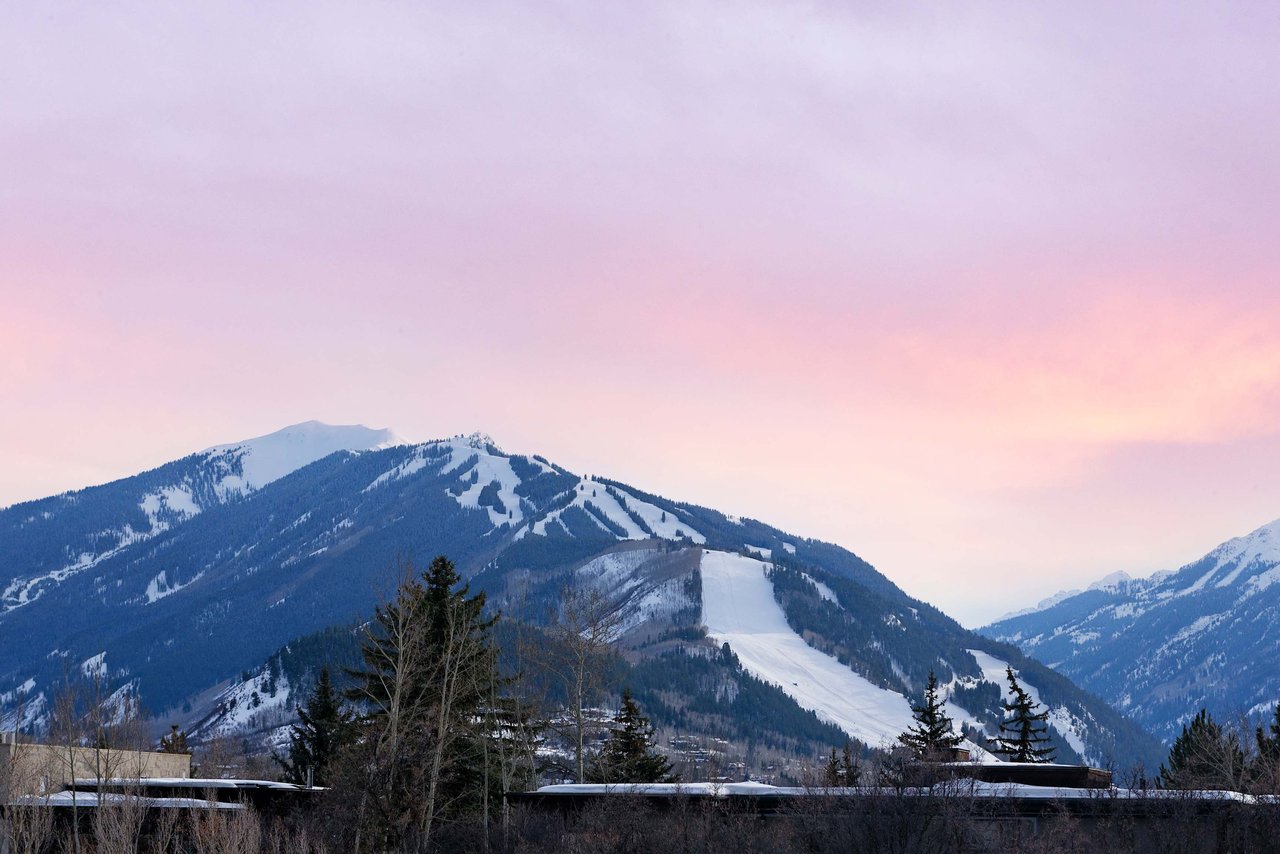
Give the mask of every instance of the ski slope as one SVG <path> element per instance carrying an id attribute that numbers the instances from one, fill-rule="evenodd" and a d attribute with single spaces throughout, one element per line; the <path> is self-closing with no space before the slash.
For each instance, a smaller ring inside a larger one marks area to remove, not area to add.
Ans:
<path id="1" fill-rule="evenodd" d="M 776 684 L 799 704 L 846 731 L 849 735 L 873 747 L 889 746 L 914 723 L 910 705 L 902 695 L 877 687 L 835 659 L 807 645 L 787 624 L 783 611 L 774 598 L 772 583 L 766 578 L 764 561 L 723 552 L 705 551 L 701 563 L 702 587 L 702 622 L 717 644 L 727 642 L 746 670 L 762 680 Z"/>

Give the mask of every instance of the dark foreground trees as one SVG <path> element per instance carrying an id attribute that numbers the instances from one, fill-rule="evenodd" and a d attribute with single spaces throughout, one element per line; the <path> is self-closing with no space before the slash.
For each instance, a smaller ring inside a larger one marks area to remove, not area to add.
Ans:
<path id="1" fill-rule="evenodd" d="M 500 807 L 503 790 L 514 783 L 510 769 L 516 760 L 511 704 L 502 698 L 503 684 L 491 635 L 497 616 L 485 616 L 485 594 L 471 594 L 450 560 L 438 556 L 420 578 L 408 563 L 404 564 L 394 601 L 378 608 L 363 643 L 363 668 L 349 674 L 355 683 L 347 696 L 363 710 L 354 739 L 334 783 L 348 793 L 345 802 L 335 798 L 336 832 L 353 851 L 419 851 L 431 848 L 433 835 L 442 824 L 463 821 L 485 824 Z"/>
<path id="2" fill-rule="evenodd" d="M 613 719 L 613 724 L 599 752 L 587 769 L 586 781 L 592 783 L 641 783 L 672 782 L 670 761 L 653 747 L 654 733 L 648 718 L 643 715 L 628 689 L 624 689 L 621 708 Z"/>
<path id="3" fill-rule="evenodd" d="M 993 752 L 1003 755 L 1008 762 L 1047 763 L 1053 761 L 1056 750 L 1050 743 L 1047 724 L 1048 710 L 1035 711 L 1040 706 L 1018 682 L 1011 667 L 1006 667 L 1011 699 L 1003 702 L 1003 707 L 1008 716 L 1000 725 L 1000 733 L 994 740 Z"/>
<path id="4" fill-rule="evenodd" d="M 322 667 L 315 687 L 306 704 L 298 709 L 299 723 L 290 727 L 288 753 L 284 756 L 274 756 L 282 769 L 284 781 L 300 785 L 311 784 L 327 788 L 332 782 L 331 769 L 340 752 L 348 747 L 356 736 L 355 722 L 352 714 L 343 707 L 341 696 L 332 686 L 329 670 Z"/>
<path id="5" fill-rule="evenodd" d="M 944 704 L 938 695 L 938 688 L 935 674 L 931 669 L 922 704 L 912 708 L 915 723 L 913 727 L 899 736 L 899 741 L 912 750 L 917 759 L 934 760 L 949 759 L 953 750 L 961 744 L 963 736 L 954 732 L 952 721 L 943 708 Z"/>
<path id="6" fill-rule="evenodd" d="M 1160 767 L 1159 784 L 1161 788 L 1191 790 L 1243 790 L 1246 784 L 1246 758 L 1236 733 L 1226 729 L 1202 709 L 1190 723 L 1186 725 L 1172 747 L 1167 764 Z"/>

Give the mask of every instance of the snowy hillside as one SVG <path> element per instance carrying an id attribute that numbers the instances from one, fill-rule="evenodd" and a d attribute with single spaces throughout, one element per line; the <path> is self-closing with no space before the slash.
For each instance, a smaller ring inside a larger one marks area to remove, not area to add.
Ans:
<path id="1" fill-rule="evenodd" d="M 483 433 L 404 445 L 388 431 L 308 423 L 252 440 L 213 448 L 123 481 L 0 511 L 0 628 L 6 647 L 0 662 L 0 713 L 46 704 L 66 669 L 107 650 L 101 675 L 114 685 L 132 683 L 151 708 L 174 708 L 203 696 L 302 636 L 365 619 L 393 581 L 395 560 L 449 554 L 472 584 L 508 613 L 521 606 L 545 617 L 565 587 L 595 587 L 615 606 L 634 673 L 643 674 L 654 702 L 668 702 L 663 680 L 687 679 L 681 690 L 696 693 L 717 684 L 746 704 L 729 718 L 717 717 L 714 698 L 698 716 L 705 726 L 758 727 L 754 714 L 779 702 L 751 674 L 777 685 L 796 715 L 785 719 L 815 739 L 833 723 L 875 747 L 909 723 L 909 697 L 917 697 L 931 669 L 954 690 L 956 706 L 989 726 L 998 714 L 1000 686 L 983 681 L 972 649 L 1009 661 L 1042 690 L 1046 704 L 1067 709 L 1092 757 L 1145 754 L 1145 738 L 1114 714 L 1014 649 L 983 640 L 927 604 L 912 600 L 877 570 L 844 548 L 783 532 L 762 523 L 671 500 L 601 477 L 582 477 L 541 457 L 506 453 Z M 252 685 L 220 703 L 259 720 L 289 713 Z M 740 665 L 712 655 L 728 639 Z M 704 638 L 698 620 L 701 612 L 715 643 Z M 670 720 L 683 720 L 689 710 L 672 707 Z M 227 728 L 246 724 L 224 710 Z M 647 660 L 680 655 L 648 669 Z"/>
<path id="2" fill-rule="evenodd" d="M 330 425 L 314 420 L 290 426 L 275 432 L 244 441 L 208 448 L 198 455 L 211 460 L 236 460 L 236 473 L 225 476 L 218 484 L 220 494 L 242 493 L 256 490 L 294 471 L 339 451 L 356 451 L 380 449 L 407 443 L 389 429 L 374 429 L 359 425 Z"/>
<path id="3" fill-rule="evenodd" d="M 728 643 L 746 670 L 765 681 L 777 685 L 803 708 L 815 711 L 821 719 L 834 723 L 857 740 L 874 747 L 893 747 L 899 734 L 913 726 L 912 703 L 908 697 L 875 684 L 835 658 L 810 646 L 789 624 L 767 574 L 772 565 L 759 559 L 709 550 L 702 556 L 702 617 L 709 638 L 716 643 Z M 977 677 L 958 675 L 943 687 L 943 697 L 951 701 L 949 712 L 960 732 L 967 726 L 996 734 L 992 715 L 979 716 L 955 703 L 952 689 L 961 684 L 972 690 L 982 682 L 1004 693 L 1008 663 L 978 649 L 967 650 L 981 670 Z M 1064 705 L 1045 704 L 1051 713 L 1049 723 L 1078 755 L 1097 764 L 1098 756 L 1090 754 L 1081 736 L 1082 722 Z M 996 761 L 981 745 L 966 740 L 965 746 L 986 761 Z M 1038 689 L 1022 676 L 1024 686 L 1036 702 L 1043 702 Z M 822 598 L 833 599 L 828 588 Z"/>
<path id="4" fill-rule="evenodd" d="M 130 478 L 0 510 L 0 615 L 27 605 L 70 578 L 92 570 L 100 564 L 187 521 L 209 508 L 240 498 L 296 470 L 336 452 L 385 448 L 400 443 L 391 431 L 355 426 L 333 426 L 311 421 L 250 440 L 218 446 Z M 152 589 L 148 599 L 174 591 L 157 576 L 160 587 Z"/>
<path id="5" fill-rule="evenodd" d="M 703 619 L 709 638 L 718 644 L 727 642 L 747 670 L 762 679 L 778 685 L 804 708 L 811 709 L 865 744 L 873 746 L 892 746 L 898 735 L 912 726 L 911 704 L 900 694 L 878 687 L 835 659 L 809 646 L 788 624 L 766 573 L 766 562 L 723 552 L 707 551 L 702 559 Z"/>
<path id="6" fill-rule="evenodd" d="M 1280 697 L 1280 663 L 1274 653 L 1280 628 L 1280 522 L 1273 522 L 1247 535 L 1230 540 L 1175 572 L 1162 572 L 1145 579 L 1111 576 L 1083 591 L 1057 599 L 1040 608 L 1007 617 L 981 630 L 983 634 L 1016 644 L 1109 701 L 1168 739 L 1203 706 L 1226 719 L 1243 710 L 1253 713 L 1271 709 Z"/>

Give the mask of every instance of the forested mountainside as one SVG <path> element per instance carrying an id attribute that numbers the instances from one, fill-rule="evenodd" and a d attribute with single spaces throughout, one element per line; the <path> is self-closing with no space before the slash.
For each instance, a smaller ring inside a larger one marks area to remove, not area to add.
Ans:
<path id="1" fill-rule="evenodd" d="M 1274 522 L 1242 537 L 1223 543 L 1202 558 L 1174 572 L 1162 572 L 1144 580 L 1115 576 L 1084 591 L 1048 600 L 1045 607 L 998 621 L 980 630 L 984 634 L 1017 645 L 1134 718 L 1158 736 L 1170 741 L 1202 706 L 1220 720 L 1232 720 L 1241 715 L 1268 716 L 1280 697 L 1280 558 L 1280 522 Z"/>
<path id="2" fill-rule="evenodd" d="M 1005 665 L 1012 665 L 1048 707 L 1062 758 L 1123 765 L 1158 754 L 1155 742 L 1106 705 L 1012 647 L 969 632 L 935 608 L 909 597 L 874 568 L 844 548 L 788 534 L 760 522 L 662 498 L 606 478 L 577 475 L 541 457 L 506 454 L 484 435 L 399 445 L 384 431 L 328 437 L 323 424 L 307 426 L 309 452 L 281 461 L 281 444 L 270 437 L 204 452 L 130 479 L 0 510 L 0 633 L 7 653 L 0 662 L 0 703 L 11 719 L 38 726 L 59 683 L 75 673 L 101 673 L 113 688 L 129 685 L 151 710 L 183 709 L 207 720 L 253 681 L 270 677 L 270 661 L 308 636 L 364 621 L 393 591 L 397 558 L 425 561 L 444 553 L 513 620 L 536 627 L 566 586 L 600 591 L 623 620 L 617 679 L 633 682 L 658 719 L 699 732 L 769 739 L 760 721 L 773 720 L 777 736 L 815 744 L 849 735 L 875 748 L 910 724 L 910 708 L 932 669 L 947 687 L 959 718 L 990 727 L 997 718 Z M 285 708 L 297 698 L 299 685 L 286 675 Z M 326 441 L 345 447 L 318 456 Z M 212 705 L 204 701 L 221 691 L 233 692 Z"/>

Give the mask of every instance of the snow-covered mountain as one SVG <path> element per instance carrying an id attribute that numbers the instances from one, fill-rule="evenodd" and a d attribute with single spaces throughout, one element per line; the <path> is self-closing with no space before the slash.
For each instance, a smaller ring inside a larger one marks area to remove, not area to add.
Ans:
<path id="1" fill-rule="evenodd" d="M 302 467 L 339 451 L 355 451 L 379 449 L 407 443 L 389 429 L 374 429 L 359 425 L 329 425 L 313 420 L 255 438 L 236 443 L 211 447 L 198 454 L 209 460 L 235 460 L 238 465 L 236 474 L 225 476 L 219 485 L 223 493 L 234 491 L 244 493 L 258 489 Z"/>
<path id="2" fill-rule="evenodd" d="M 948 687 L 957 717 L 982 728 L 997 720 L 1006 664 L 1015 667 L 1051 709 L 1062 756 L 1121 763 L 1149 757 L 1156 744 L 1114 711 L 1011 647 L 971 633 L 929 605 L 912 599 L 859 557 L 837 546 L 788 534 L 759 522 L 659 497 L 608 479 L 579 476 L 541 457 L 507 454 L 482 434 L 404 445 L 388 432 L 312 423 L 253 440 L 213 448 L 126 480 L 0 510 L 0 646 L 0 710 L 37 720 L 60 679 L 90 667 L 116 685 L 131 682 L 151 709 L 191 707 L 206 732 L 263 724 L 301 694 L 302 669 L 276 679 L 270 665 L 310 638 L 365 618 L 389 588 L 397 555 L 425 561 L 442 552 L 509 614 L 543 615 L 565 584 L 594 587 L 607 595 L 621 618 L 630 682 L 647 687 L 654 717 L 713 732 L 733 730 L 744 737 L 833 743 L 841 732 L 877 748 L 910 724 L 910 707 L 932 669 Z"/>
<path id="3" fill-rule="evenodd" d="M 1104 698 L 1167 740 L 1203 706 L 1222 719 L 1272 710 L 1280 694 L 1280 520 L 1218 546 L 1202 558 L 1174 572 L 1161 572 L 1142 580 L 1120 573 L 1098 582 L 1087 590 L 1048 600 L 1037 609 L 1006 617 L 979 631 L 987 636 L 1013 643 Z"/>
<path id="4" fill-rule="evenodd" d="M 40 500 L 17 504 L 0 512 L 0 614 L 28 605 L 50 590 L 133 546 L 147 541 L 211 508 L 243 497 L 296 470 L 336 452 L 390 447 L 401 442 L 391 431 L 357 426 L 333 426 L 310 421 L 250 440 L 214 447 L 133 477 Z M 163 572 L 156 583 L 164 588 Z"/>

